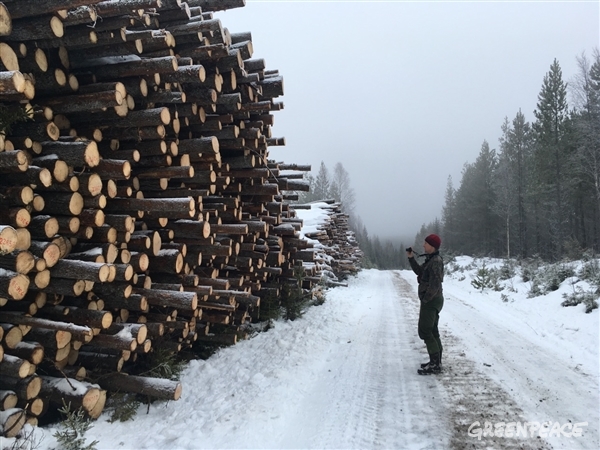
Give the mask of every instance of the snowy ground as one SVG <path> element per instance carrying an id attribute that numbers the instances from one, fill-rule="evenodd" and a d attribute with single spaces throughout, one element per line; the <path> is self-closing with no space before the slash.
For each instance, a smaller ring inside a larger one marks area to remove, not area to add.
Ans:
<path id="1" fill-rule="evenodd" d="M 561 308 L 561 289 L 547 296 L 527 298 L 525 284 L 514 279 L 509 301 L 502 301 L 500 292 L 475 290 L 469 283 L 474 271 L 447 275 L 444 285 L 446 302 L 441 315 L 442 338 L 445 345 L 444 372 L 437 376 L 418 376 L 415 369 L 426 359 L 424 346 L 415 333 L 418 310 L 415 276 L 407 271 L 364 270 L 349 281 L 348 286 L 329 289 L 324 305 L 310 308 L 302 318 L 293 322 L 276 322 L 274 328 L 228 349 L 223 349 L 206 361 L 191 361 L 182 378 L 184 388 L 181 400 L 141 408 L 134 422 L 108 424 L 106 412 L 87 433 L 88 441 L 98 440 L 97 449 L 308 448 L 365 449 L 417 449 L 514 448 L 599 449 L 599 334 L 598 310 L 586 315 L 582 306 Z M 548 422 L 555 431 L 532 431 L 533 437 L 492 436 L 476 437 L 484 431 L 486 421 L 493 426 L 499 422 L 520 424 Z M 55 448 L 54 429 L 45 429 L 39 450 Z M 582 436 L 567 437 L 577 424 Z M 459 258 L 459 264 L 469 264 L 469 258 Z"/>

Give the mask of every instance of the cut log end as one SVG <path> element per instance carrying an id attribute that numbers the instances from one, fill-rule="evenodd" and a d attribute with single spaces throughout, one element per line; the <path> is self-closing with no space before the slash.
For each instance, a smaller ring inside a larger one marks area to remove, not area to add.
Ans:
<path id="1" fill-rule="evenodd" d="M 12 22 L 10 14 L 6 6 L 2 3 L 0 3 L 0 36 L 6 36 L 11 34 L 12 30 Z"/>
<path id="2" fill-rule="evenodd" d="M 26 412 L 22 409 L 16 408 L 15 408 L 0 412 L 0 428 L 3 436 L 9 438 L 17 436 L 23 427 L 25 423 L 26 419 Z"/>
<path id="3" fill-rule="evenodd" d="M 0 254 L 4 254 L 12 252 L 16 247 L 18 238 L 17 233 L 13 227 L 7 226 L 0 226 Z"/>

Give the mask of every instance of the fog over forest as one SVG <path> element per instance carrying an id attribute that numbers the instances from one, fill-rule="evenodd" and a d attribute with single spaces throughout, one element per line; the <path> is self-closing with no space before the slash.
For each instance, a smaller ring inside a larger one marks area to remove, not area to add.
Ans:
<path id="1" fill-rule="evenodd" d="M 505 116 L 512 120 L 520 109 L 528 122 L 532 122 L 543 80 L 555 58 L 559 62 L 565 82 L 570 83 L 578 73 L 577 58 L 583 51 L 589 58 L 599 41 L 600 5 L 596 2 L 430 2 L 271 1 L 248 0 L 246 7 L 221 13 L 223 22 L 231 32 L 251 31 L 256 51 L 253 57 L 264 58 L 268 69 L 278 69 L 285 79 L 284 108 L 276 117 L 273 134 L 286 137 L 286 146 L 271 150 L 271 156 L 274 160 L 311 164 L 315 177 L 322 160 L 331 171 L 337 162 L 342 163 L 349 175 L 356 193 L 356 209 L 371 234 L 385 238 L 414 237 L 422 225 L 442 216 L 448 175 L 459 185 L 464 164 L 475 162 L 485 139 L 491 148 L 498 150 Z"/>

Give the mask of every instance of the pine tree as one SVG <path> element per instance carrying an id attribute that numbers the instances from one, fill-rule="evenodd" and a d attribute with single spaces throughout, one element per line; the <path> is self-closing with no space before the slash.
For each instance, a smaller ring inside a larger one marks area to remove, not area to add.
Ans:
<path id="1" fill-rule="evenodd" d="M 569 213 L 567 209 L 567 177 L 569 170 L 569 156 L 568 135 L 569 131 L 567 93 L 567 85 L 562 79 L 562 71 L 556 58 L 544 78 L 542 88 L 538 96 L 537 108 L 534 112 L 536 120 L 533 125 L 536 140 L 535 155 L 536 194 L 539 200 L 549 242 L 545 243 L 544 248 L 550 247 L 551 253 L 546 256 L 558 257 L 562 252 L 567 232 Z"/>

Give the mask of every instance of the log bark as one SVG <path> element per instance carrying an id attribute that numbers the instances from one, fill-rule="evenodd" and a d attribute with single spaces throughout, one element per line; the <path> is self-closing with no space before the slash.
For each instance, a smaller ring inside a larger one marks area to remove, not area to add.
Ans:
<path id="1" fill-rule="evenodd" d="M 45 155 L 54 154 L 71 166 L 77 168 L 90 167 L 94 167 L 98 165 L 100 160 L 100 156 L 96 142 L 87 140 L 81 140 L 68 142 L 63 141 L 51 142 L 42 142 L 42 150 Z"/>
<path id="2" fill-rule="evenodd" d="M 180 154 L 191 154 L 189 155 L 198 154 L 208 154 L 210 155 L 219 153 L 219 141 L 217 137 L 213 136 L 209 136 L 207 137 L 181 140 L 178 146 L 178 150 Z"/>
<path id="3" fill-rule="evenodd" d="M 30 17 L 23 19 L 13 20 L 12 25 L 13 29 L 10 35 L 4 36 L 3 39 L 7 41 L 18 42 L 42 39 L 48 39 L 59 38 L 64 35 L 64 27 L 62 22 L 58 16 L 49 16 Z"/>
<path id="4" fill-rule="evenodd" d="M 59 193 L 49 192 L 42 195 L 45 201 L 45 206 L 44 211 L 50 214 L 67 215 L 79 215 L 83 209 L 84 203 L 83 198 L 80 193 L 76 192 L 70 193 Z"/>
<path id="5" fill-rule="evenodd" d="M 52 177 L 51 173 L 48 169 L 35 166 L 30 166 L 26 172 L 21 173 L 3 174 L 0 180 L 0 184 L 5 185 L 28 185 L 48 187 L 52 184 Z"/>
<path id="6" fill-rule="evenodd" d="M 246 3 L 246 0 L 192 0 L 191 5 L 195 6 L 200 7 L 203 12 L 213 12 L 220 11 L 237 8 L 244 7 Z"/>
<path id="7" fill-rule="evenodd" d="M 2 202 L 9 206 L 24 206 L 30 204 L 33 200 L 34 194 L 32 189 L 28 186 L 15 186 L 3 188 L 3 197 Z M 0 252 L 2 252 L 1 243 L 0 245 Z M 2 234 L 0 230 L 0 236 Z"/>
<path id="8" fill-rule="evenodd" d="M 134 288 L 134 292 L 147 298 L 149 305 L 170 307 L 190 311 L 192 311 L 196 309 L 198 305 L 198 297 L 196 293 L 190 292 L 184 292 L 165 290 L 146 289 L 140 288 Z"/>
<path id="9" fill-rule="evenodd" d="M 100 333 L 93 338 L 92 344 L 101 348 L 106 348 L 120 350 L 134 351 L 138 344 L 135 338 L 131 336 L 119 335 L 113 335 Z"/>
<path id="10" fill-rule="evenodd" d="M 112 314 L 107 311 L 96 311 L 82 308 L 72 307 L 68 307 L 60 305 L 56 305 L 56 306 L 44 308 L 40 313 L 45 317 L 60 320 L 68 321 L 81 326 L 103 329 L 107 328 L 112 324 L 113 318 Z"/>
<path id="11" fill-rule="evenodd" d="M 59 183 L 62 183 L 68 179 L 69 173 L 69 167 L 67 163 L 59 158 L 56 154 L 52 154 L 34 158 L 33 157 L 32 162 L 33 165 L 45 168 L 52 172 L 53 179 Z"/>
<path id="12" fill-rule="evenodd" d="M 46 122 L 22 122 L 14 124 L 11 129 L 11 136 L 25 136 L 37 141 L 46 141 L 50 139 L 54 141 L 58 140 L 60 134 L 60 130 L 54 122 L 50 121 Z"/>
<path id="13" fill-rule="evenodd" d="M 104 303 L 106 308 L 118 308 L 125 309 L 131 311 L 148 312 L 149 308 L 148 302 L 146 298 L 142 295 L 136 294 L 130 294 L 128 297 L 115 295 L 111 296 L 103 296 Z"/>
<path id="14" fill-rule="evenodd" d="M 108 390 L 124 392 L 129 392 L 148 396 L 153 398 L 165 400 L 178 400 L 182 392 L 182 387 L 180 382 L 164 379 L 137 376 L 118 373 L 102 378 L 99 382 L 100 386 Z"/>
<path id="15" fill-rule="evenodd" d="M 28 165 L 28 161 L 27 154 L 20 150 L 14 150 L 8 151 L 0 152 L 0 173 L 13 171 L 22 172 L 27 170 Z"/>
<path id="16" fill-rule="evenodd" d="M 133 11 L 143 8 L 160 8 L 163 3 L 159 0 L 107 0 L 100 2 L 94 2 L 99 16 L 108 18 L 109 17 L 120 16 L 129 14 Z"/>
<path id="17" fill-rule="evenodd" d="M 72 95 L 50 98 L 43 98 L 39 100 L 46 106 L 50 106 L 55 113 L 70 114 L 82 112 L 90 112 L 99 111 L 117 106 L 122 105 L 124 100 L 120 92 L 114 91 L 96 92 L 84 94 Z"/>
<path id="18" fill-rule="evenodd" d="M 101 372 L 105 371 L 118 372 L 122 369 L 124 362 L 123 356 L 117 355 L 113 355 L 100 353 L 86 352 L 79 352 L 78 361 L 86 368 Z"/>
<path id="19" fill-rule="evenodd" d="M 61 296 L 78 296 L 82 294 L 85 290 L 86 286 L 86 282 L 83 280 L 73 280 L 58 278 L 52 278 L 47 285 L 42 287 L 38 287 L 38 289 L 44 289 L 46 293 L 50 293 Z"/>
<path id="20" fill-rule="evenodd" d="M 50 238 L 54 236 L 58 233 L 59 228 L 59 224 L 57 219 L 48 215 L 39 215 L 32 217 L 28 227 L 28 228 L 33 239 L 45 239 Z"/>
<path id="21" fill-rule="evenodd" d="M 19 1 L 10 1 L 10 13 L 12 18 L 17 19 L 28 17 L 53 13 L 65 9 L 65 0 L 19 0 Z M 68 7 L 71 8 L 76 8 L 81 6 L 97 4 L 97 0 L 69 0 Z"/>
<path id="22" fill-rule="evenodd" d="M 170 228 L 175 231 L 176 235 L 184 236 L 188 238 L 197 239 L 204 239 L 208 238 L 212 231 L 211 226 L 208 222 L 201 221 L 185 220 L 177 220 L 169 225 Z"/>
<path id="23" fill-rule="evenodd" d="M 128 298 L 132 294 L 133 286 L 127 283 L 122 283 L 115 282 L 111 283 L 101 284 L 96 284 L 94 287 L 93 292 L 101 298 L 105 298 L 105 302 L 109 301 L 111 296 L 118 298 Z"/>
<path id="24" fill-rule="evenodd" d="M 134 174 L 139 180 L 148 179 L 166 178 L 171 179 L 180 179 L 184 181 L 194 176 L 194 168 L 191 166 L 173 166 L 171 167 L 160 167 L 134 170 Z"/>
<path id="25" fill-rule="evenodd" d="M 11 225 L 17 228 L 26 227 L 30 224 L 31 216 L 27 208 L 15 207 L 17 208 L 0 209 L 0 223 L 6 223 Z"/>
<path id="26" fill-rule="evenodd" d="M 50 242 L 35 241 L 31 241 L 28 247 L 30 252 L 35 256 L 43 259 L 46 263 L 46 267 L 50 268 L 54 266 L 61 256 L 61 252 L 59 247 L 57 244 Z"/>
<path id="27" fill-rule="evenodd" d="M 41 376 L 42 384 L 39 396 L 47 400 L 56 405 L 63 406 L 63 401 L 67 404 L 71 403 L 71 410 L 75 410 L 81 407 L 85 411 L 89 413 L 94 407 L 100 398 L 100 390 L 94 385 L 86 382 L 82 382 L 72 379 Z"/>
<path id="28" fill-rule="evenodd" d="M 26 86 L 24 77 L 22 73 L 18 71 L 12 70 L 14 71 L 0 71 L 0 99 L 6 95 L 19 94 L 24 92 Z"/>
<path id="29" fill-rule="evenodd" d="M 42 328 L 46 329 L 67 331 L 77 338 L 90 339 L 93 335 L 91 328 L 83 326 L 76 325 L 72 323 L 63 322 L 44 319 L 37 317 L 31 317 L 18 313 L 6 312 L 0 311 L 0 322 L 12 323 L 22 325 L 27 325 L 33 328 Z"/>
<path id="30" fill-rule="evenodd" d="M 57 330 L 33 327 L 27 334 L 28 341 L 34 341 L 40 343 L 45 348 L 54 350 L 66 347 L 71 341 L 72 336 L 70 332 L 62 330 Z"/>
<path id="31" fill-rule="evenodd" d="M 106 212 L 113 213 L 124 213 L 141 211 L 148 212 L 153 212 L 164 214 L 164 217 L 169 217 L 169 213 L 192 213 L 195 209 L 195 201 L 191 198 L 160 199 L 126 198 L 114 198 L 109 203 L 105 209 Z"/>
<path id="32" fill-rule="evenodd" d="M 109 277 L 110 271 L 109 265 L 100 263 L 64 259 L 58 261 L 51 271 L 51 276 L 58 278 L 62 278 L 78 280 L 79 279 L 92 281 L 101 283 L 107 281 Z"/>
<path id="33" fill-rule="evenodd" d="M 24 378 L 28 376 L 30 371 L 31 365 L 27 360 L 9 354 L 5 354 L 1 362 L 0 360 L 0 376 L 7 377 Z"/>
<path id="34" fill-rule="evenodd" d="M 161 78 L 166 82 L 184 84 L 187 83 L 203 83 L 206 79 L 206 71 L 202 65 L 191 65 L 179 67 L 175 72 L 166 74 Z"/>
<path id="35" fill-rule="evenodd" d="M 0 256 L 0 268 L 7 269 L 25 275 L 35 268 L 35 257 L 28 251 L 23 250 L 19 250 L 8 254 Z"/>
<path id="36" fill-rule="evenodd" d="M 26 399 L 28 400 L 37 397 L 41 388 L 41 378 L 36 375 L 32 375 L 25 378 L 5 377 L 0 377 L 0 389 L 14 391 L 20 399 Z"/>
<path id="37" fill-rule="evenodd" d="M 0 271 L 0 297 L 10 298 L 16 300 L 21 300 L 26 294 L 30 283 L 29 278 L 25 275 L 14 272 L 13 271 L 4 269 L 5 270 Z"/>
<path id="38" fill-rule="evenodd" d="M 176 71 L 178 66 L 176 57 L 169 56 L 167 57 L 155 58 L 111 64 L 97 67 L 94 72 L 98 80 L 106 80 L 137 76 L 153 77 L 155 73 L 171 73 Z"/>
<path id="39" fill-rule="evenodd" d="M 150 256 L 150 270 L 154 267 L 156 271 L 166 273 L 177 274 L 181 272 L 184 266 L 183 255 L 177 250 L 161 250 L 155 255 Z"/>

